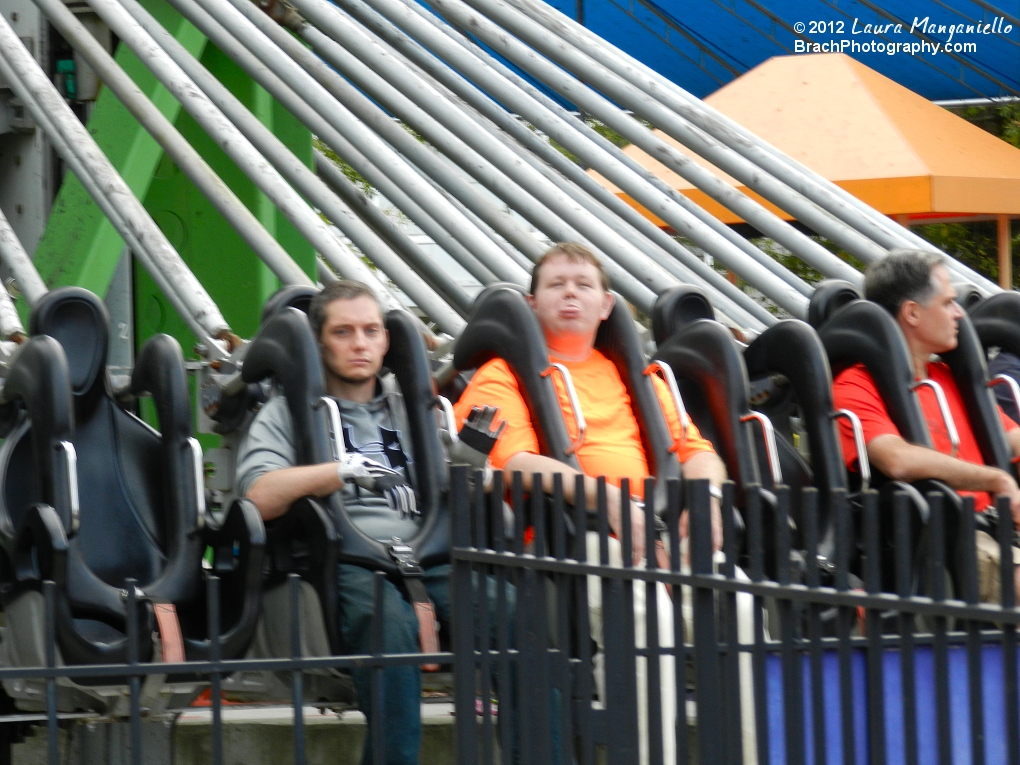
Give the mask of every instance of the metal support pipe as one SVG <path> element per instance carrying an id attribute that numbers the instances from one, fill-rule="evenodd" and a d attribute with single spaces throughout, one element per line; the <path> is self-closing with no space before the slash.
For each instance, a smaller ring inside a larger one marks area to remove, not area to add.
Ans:
<path id="1" fill-rule="evenodd" d="M 0 337 L 5 341 L 12 340 L 19 341 L 24 339 L 27 334 L 22 324 L 13 299 L 6 289 L 0 288 Z M 0 355 L 6 355 L 6 349 L 0 349 Z"/>
<path id="2" fill-rule="evenodd" d="M 404 254 L 404 262 L 423 275 L 434 287 L 462 316 L 466 316 L 471 304 L 471 299 L 455 281 L 431 258 L 416 246 L 410 252 Z M 350 182 L 333 162 L 320 152 L 316 150 L 314 154 L 315 169 L 319 176 L 329 186 L 340 195 L 343 181 Z M 370 215 L 373 226 L 377 224 L 396 227 L 376 205 L 366 198 L 365 208 L 359 211 L 367 219 Z"/>
<path id="3" fill-rule="evenodd" d="M 30 306 L 46 293 L 48 289 L 35 267 L 31 258 L 25 250 L 6 217 L 0 211 L 0 258 L 7 266 L 13 275 L 19 290 Z"/>
<path id="4" fill-rule="evenodd" d="M 803 316 L 807 308 L 807 301 L 805 297 L 782 283 L 781 280 L 761 267 L 755 271 L 752 265 L 752 273 L 748 280 L 767 293 L 781 306 L 795 315 Z M 627 261 L 620 260 L 628 270 L 636 272 L 633 263 L 648 263 L 647 259 L 640 251 L 634 252 L 634 248 L 627 242 L 623 242 L 624 252 L 617 248 L 611 252 L 616 258 L 626 255 Z M 716 251 L 721 250 L 732 254 L 735 250 L 728 242 L 709 231 L 700 230 L 691 234 L 695 237 L 707 240 Z M 514 157 L 515 169 L 527 167 Z M 657 292 L 661 292 L 663 288 L 650 284 Z M 613 242 L 619 239 L 618 235 L 613 235 Z M 474 134 L 478 137 L 484 137 L 484 134 Z M 579 220 L 571 220 L 576 225 Z M 527 182 L 530 189 L 532 182 Z M 562 196 L 555 192 L 557 196 Z"/>
<path id="5" fill-rule="evenodd" d="M 600 62 L 690 122 L 722 142 L 877 243 L 889 249 L 904 247 L 940 252 L 935 246 L 912 232 L 904 231 L 887 217 L 838 186 L 756 136 L 744 127 L 629 55 L 547 4 L 524 0 L 510 1 L 549 28 L 555 28 L 560 36 L 571 41 L 582 50 L 598 49 Z M 988 290 L 996 290 L 996 284 L 952 258 L 950 267 Z"/>
<path id="6" fill-rule="evenodd" d="M 416 272 L 398 268 L 398 261 L 390 251 L 391 247 L 406 259 L 419 253 L 419 248 L 387 220 L 373 221 L 371 229 L 349 206 L 356 206 L 359 210 L 376 209 L 360 190 L 342 175 L 343 205 L 336 195 L 221 83 L 207 70 L 135 0 L 122 0 L 122 5 L 220 110 L 305 198 L 318 207 L 372 262 L 387 266 L 394 274 L 396 284 L 416 301 L 442 327 L 447 327 L 448 319 L 442 306 L 417 284 L 419 276 Z"/>
<path id="7" fill-rule="evenodd" d="M 435 79 L 435 86 L 447 88 L 523 147 L 520 154 L 542 171 L 542 163 L 529 157 L 529 151 L 562 175 L 567 181 L 558 180 L 553 172 L 547 174 L 566 193 L 571 193 L 584 205 L 585 192 L 610 212 L 602 218 L 611 223 L 616 218 L 626 221 L 639 236 L 632 238 L 639 247 L 644 239 L 690 269 L 696 284 L 699 279 L 722 295 L 720 310 L 758 317 L 750 322 L 733 316 L 739 324 L 752 327 L 760 321 L 770 326 L 777 319 L 745 293 L 633 208 L 592 178 L 535 132 L 524 125 L 464 78 L 468 76 L 500 100 L 505 100 L 509 92 L 519 93 L 514 100 L 514 109 L 535 126 L 545 131 L 547 119 L 558 120 L 571 129 L 573 118 L 564 110 L 562 114 L 551 111 L 560 108 L 553 101 L 541 102 L 541 93 L 524 91 L 527 83 L 512 80 L 513 74 L 496 61 L 426 11 L 420 9 L 424 19 L 397 3 L 388 3 L 387 11 L 400 18 L 399 24 L 422 42 L 415 42 L 389 19 L 360 0 L 337 0 L 342 6 L 386 42 Z M 710 225 L 741 248 L 762 255 L 756 248 L 708 213 L 681 195 L 682 200 L 704 215 Z M 612 143 L 606 146 L 592 144 L 592 151 L 598 154 L 607 151 L 626 159 Z M 793 276 L 802 294 L 810 294 L 810 286 Z M 584 153 L 585 146 L 569 145 L 569 141 L 560 140 L 573 151 Z M 792 276 L 785 268 L 775 264 L 782 273 Z M 430 54 L 422 44 L 434 50 Z"/>
<path id="8" fill-rule="evenodd" d="M 359 258 L 353 258 L 338 246 L 338 239 L 328 225 L 298 194 L 163 50 L 126 11 L 117 0 L 91 0 L 91 6 L 112 31 L 128 46 L 237 166 L 315 248 L 337 266 L 345 277 L 359 279 L 374 286 L 369 269 Z M 399 302 L 386 291 L 377 289 L 377 297 L 386 310 L 399 307 Z"/>
<path id="9" fill-rule="evenodd" d="M 64 38 L 90 65 L 123 105 L 159 144 L 168 155 L 283 284 L 298 284 L 310 286 L 314 283 L 300 268 L 286 251 L 266 230 L 262 224 L 154 105 L 61 0 L 35 0 L 39 7 Z"/>
<path id="10" fill-rule="evenodd" d="M 247 23 L 231 6 L 221 3 L 202 6 L 189 0 L 171 0 L 171 4 L 209 37 L 222 50 L 300 120 L 392 201 L 406 190 L 448 230 L 477 255 L 486 253 L 486 264 L 507 272 L 499 277 L 520 283 L 526 278 L 485 235 L 475 229 L 466 218 L 444 200 L 437 197 L 423 178 L 376 135 L 355 118 L 353 114 L 304 73 L 299 67 Z M 246 33 L 242 44 L 228 28 L 232 30 L 244 29 Z M 225 27 L 217 17 L 218 13 L 228 22 Z M 266 56 L 267 62 L 261 62 L 255 53 Z M 425 229 L 428 221 L 415 221 Z M 356 141 L 360 149 L 351 142 Z"/>
<path id="11" fill-rule="evenodd" d="M 636 89 L 582 52 L 560 40 L 526 16 L 500 0 L 470 0 L 470 5 L 505 28 L 499 40 L 483 35 L 498 50 L 508 53 L 516 41 L 507 38 L 507 29 L 617 102 L 625 105 L 721 169 L 818 232 L 862 259 L 876 259 L 885 256 L 886 251 L 774 178 L 765 174 L 737 154 L 702 131 L 686 123 L 660 104 Z M 587 87 L 580 88 L 576 80 L 528 49 L 528 69 L 554 87 L 566 98 L 597 116 L 623 135 L 763 232 L 779 241 L 812 266 L 824 271 L 825 265 L 795 243 L 784 229 L 793 230 L 770 213 L 762 215 L 764 208 L 682 154 Z M 475 33 L 480 33 L 474 14 L 465 14 L 460 1 L 441 0 L 433 5 L 443 14 L 452 13 L 460 25 L 469 24 Z"/>
<path id="12" fill-rule="evenodd" d="M 201 90 L 117 0 L 92 0 L 92 7 L 125 44 L 142 60 L 196 121 L 314 247 L 347 278 L 357 279 L 371 285 L 385 310 L 400 308 L 399 302 L 388 290 L 381 287 L 361 259 L 341 246 L 336 234 L 298 194 L 245 136 Z M 438 320 L 448 319 L 456 323 L 462 320 L 420 278 L 401 269 L 393 256 L 390 271 L 410 287 L 408 293 L 423 301 L 423 309 L 439 312 Z M 392 251 L 380 240 L 381 245 L 375 252 L 384 256 Z M 350 220 L 357 220 L 357 215 L 342 216 Z"/>
<path id="13" fill-rule="evenodd" d="M 628 194 L 654 209 L 669 223 L 669 207 L 656 209 L 657 200 L 644 197 L 641 182 L 649 184 L 775 274 L 806 295 L 814 291 L 804 282 L 707 211 L 665 183 L 583 122 L 467 38 L 416 4 L 413 11 L 385 0 L 367 0 L 388 6 L 388 13 L 394 9 L 403 19 L 395 22 L 403 25 L 421 40 L 430 39 L 429 46 L 436 57 L 448 61 L 482 87 L 495 99 L 505 104 L 568 149 L 584 163 L 610 178 Z M 602 193 L 630 212 L 620 213 L 632 220 L 635 215 L 649 225 L 648 220 L 571 163 L 572 168 Z M 362 3 L 339 0 L 361 13 L 363 22 L 379 20 L 387 26 L 391 23 Z M 700 258 L 683 248 L 671 253 L 689 267 L 701 273 Z M 398 31 L 390 43 L 403 50 L 415 48 L 405 34 Z M 432 63 L 436 76 L 449 68 L 435 65 L 435 59 L 426 53 L 421 58 Z M 621 173 L 606 157 L 622 165 L 631 174 Z M 498 110 L 489 98 L 482 96 L 481 101 L 491 109 Z M 437 32 L 455 42 L 455 46 L 443 43 Z M 447 77 L 457 84 L 462 82 L 459 76 Z M 478 93 L 464 83 L 461 90 Z M 717 289 L 726 292 L 726 286 L 716 285 Z M 824 250 L 823 257 L 834 258 Z M 854 279 L 849 271 L 844 275 Z"/>
<path id="14" fill-rule="evenodd" d="M 587 239 L 594 247 L 625 267 L 627 272 L 658 293 L 675 282 L 666 273 L 650 267 L 629 241 L 618 236 L 603 222 L 566 197 L 529 165 L 524 163 L 486 131 L 482 131 L 439 92 L 423 81 L 414 70 L 405 66 L 333 6 L 313 1 L 297 3 L 298 9 L 309 14 L 313 21 L 346 46 L 347 50 L 307 25 L 301 29 L 301 36 L 343 74 L 391 112 L 397 114 L 414 129 L 522 215 L 555 240 Z M 337 75 L 320 61 L 302 61 L 321 82 L 338 79 Z M 618 288 L 633 301 L 627 284 L 618 282 Z M 291 54 L 307 57 L 311 55 L 301 48 Z M 247 4 L 244 0 L 230 0 L 234 5 Z"/>
<path id="15" fill-rule="evenodd" d="M 444 107 L 437 93 L 428 104 L 428 113 L 391 88 L 335 43 L 301 22 L 293 24 L 331 56 L 331 63 L 383 105 L 400 116 L 418 132 L 521 214 L 528 218 L 554 240 L 575 240 L 583 238 L 577 230 L 562 222 L 563 209 L 556 209 L 559 219 L 550 208 L 563 208 L 563 195 L 545 199 L 542 205 L 486 159 L 445 129 L 429 114 Z M 236 9 L 300 64 L 324 87 L 362 118 L 372 119 L 372 125 L 416 165 L 437 180 L 448 193 L 453 193 L 486 223 L 505 236 L 514 235 L 505 226 L 506 212 L 495 218 L 485 215 L 488 205 L 479 207 L 480 193 L 442 166 L 442 160 L 419 144 L 373 103 L 245 0 L 230 0 Z M 648 270 L 635 263 L 624 270 L 616 267 L 614 277 L 619 289 L 631 301 L 649 311 L 653 296 L 641 285 L 650 279 L 641 272 Z M 535 261 L 547 248 L 529 233 L 523 248 L 519 238 L 512 238 L 518 249 Z M 579 222 L 576 218 L 569 222 L 582 227 L 598 227 L 600 223 L 589 218 Z M 595 234 L 593 249 L 606 251 L 605 243 Z M 667 274 L 658 274 L 659 290 L 669 283 Z M 541 181 L 533 176 L 528 179 L 528 189 Z M 404 71 L 401 75 L 410 80 L 416 78 L 416 73 Z M 467 132 L 477 135 L 477 126 L 471 125 Z M 465 130 L 449 126 L 463 138 Z M 616 248 L 630 246 L 625 242 L 618 242 Z M 616 265 L 608 261 L 607 271 Z M 373 61 L 373 70 L 380 64 Z"/>
<path id="16" fill-rule="evenodd" d="M 92 168 L 84 163 L 75 153 L 70 142 L 62 135 L 56 123 L 52 121 L 45 108 L 35 100 L 31 91 L 20 81 L 6 58 L 0 52 L 0 75 L 4 76 L 32 114 L 33 118 L 46 135 L 55 150 L 123 239 L 127 248 L 136 254 L 158 286 L 193 333 L 207 349 L 206 355 L 214 359 L 228 357 L 226 346 L 233 342 L 228 329 L 221 332 L 219 339 L 214 339 L 197 318 L 192 315 L 189 307 L 161 272 L 152 267 L 152 258 L 145 245 L 128 225 L 117 206 L 105 195 L 105 190 L 91 173 Z"/>
<path id="17" fill-rule="evenodd" d="M 597 170 L 678 231 L 687 234 L 692 223 L 690 213 L 766 269 L 804 295 L 811 295 L 811 287 L 783 266 L 742 238 L 701 207 L 668 187 L 624 155 L 614 146 L 595 134 L 599 140 L 593 143 L 590 129 L 540 94 L 472 43 L 445 25 L 430 29 L 407 7 L 387 0 L 363 2 L 340 0 L 338 4 L 428 71 L 465 97 L 465 82 L 450 72 L 443 74 L 432 57 L 424 58 L 405 35 L 393 32 L 391 25 L 367 5 L 374 5 L 431 49 L 435 56 L 448 62 L 509 108 L 525 117 L 590 166 Z M 784 233 L 841 272 L 826 274 L 854 279 L 854 272 L 817 243 L 782 223 Z M 701 272 L 692 253 L 673 253 L 687 267 Z M 757 282 L 752 271 L 732 264 L 728 265 L 753 284 Z M 435 17 L 419 7 L 416 11 L 435 24 Z M 450 46 L 445 37 L 454 39 L 460 45 Z M 489 101 L 488 112 L 499 109 Z M 588 184 L 600 185 L 588 177 Z M 748 199 L 730 189 L 739 198 Z"/>
<path id="18" fill-rule="evenodd" d="M 360 172 L 373 180 L 387 198 L 399 207 L 476 278 L 484 284 L 501 279 L 486 268 L 462 245 L 455 249 L 449 242 L 456 241 L 446 229 L 425 214 L 403 191 L 400 184 L 392 182 L 378 170 L 370 170 L 371 163 L 319 114 L 265 67 L 238 41 L 213 19 L 196 6 L 183 3 L 177 9 L 190 20 L 324 142 L 336 149 Z M 330 199 L 336 197 L 327 191 L 323 194 L 316 190 L 319 179 L 305 180 L 306 167 L 295 159 L 286 166 L 294 175 L 290 176 L 307 196 L 329 215 L 373 262 L 382 262 L 386 252 L 385 244 L 356 216 L 349 219 L 336 215 L 343 210 L 332 210 Z M 248 131 L 247 123 L 255 119 L 217 83 L 221 92 L 212 94 L 213 82 L 208 82 L 210 96 Z M 364 209 L 370 202 L 344 178 L 337 186 L 337 190 L 345 193 L 344 198 L 353 208 Z M 143 23 L 155 25 L 162 31 L 161 43 L 174 55 L 180 46 L 149 16 Z M 406 259 L 416 258 L 408 250 L 417 246 L 391 228 L 399 238 L 397 250 Z M 522 270 L 519 279 L 504 274 L 503 279 L 524 283 L 527 274 Z M 123 0 L 127 7 L 143 13 L 135 0 Z M 204 90 L 208 80 L 216 80 L 206 72 L 200 81 Z M 265 149 L 264 143 L 258 143 L 269 158 L 277 156 Z M 269 133 L 264 140 L 280 142 Z M 408 269 L 406 279 L 416 275 Z M 253 140 L 258 136 L 248 133 Z"/>
<path id="19" fill-rule="evenodd" d="M 438 59 L 442 59 L 487 90 L 495 101 L 507 101 L 506 94 L 512 92 L 513 109 L 539 128 L 546 130 L 548 119 L 561 119 L 550 112 L 549 108 L 487 65 L 494 62 L 476 60 L 473 54 L 484 56 L 481 52 L 461 49 L 458 36 L 421 8 L 422 19 L 409 8 L 395 2 L 370 2 L 366 4 L 339 0 L 338 3 L 420 66 L 477 108 L 498 122 L 499 127 L 534 148 L 548 152 L 542 157 L 594 193 L 601 202 L 644 233 L 646 238 L 663 251 L 651 256 L 668 269 L 661 259 L 667 254 L 701 277 L 735 303 L 767 324 L 774 323 L 775 318 L 696 256 L 649 222 L 639 213 L 606 190 L 532 132 L 508 115 L 484 94 L 468 84 Z M 754 263 L 747 267 L 745 257 L 736 270 L 771 297 L 780 297 L 789 287 L 768 288 L 776 282 L 766 273 L 766 280 L 757 280 Z M 557 134 L 556 139 L 573 152 L 588 152 L 585 161 L 597 166 L 604 156 L 602 147 L 572 144 Z M 798 285 L 800 294 L 793 304 L 784 305 L 795 315 L 800 315 L 806 305 L 804 285 Z M 789 278 L 789 273 L 758 250 L 758 255 Z M 629 240 L 639 244 L 643 237 L 630 235 Z M 415 36 L 419 42 L 412 42 L 405 33 Z M 753 249 L 751 245 L 741 240 L 741 245 Z M 735 233 L 726 230 L 730 237 L 736 237 Z M 420 44 L 433 51 L 428 54 Z M 454 43 L 445 36 L 446 31 Z"/>
<path id="20" fill-rule="evenodd" d="M 0 69 L 64 159 L 172 304 L 213 357 L 226 357 L 226 349 L 219 344 L 221 339 L 230 342 L 230 330 L 215 304 L 105 156 L 10 27 L 5 18 L 0 23 Z"/>

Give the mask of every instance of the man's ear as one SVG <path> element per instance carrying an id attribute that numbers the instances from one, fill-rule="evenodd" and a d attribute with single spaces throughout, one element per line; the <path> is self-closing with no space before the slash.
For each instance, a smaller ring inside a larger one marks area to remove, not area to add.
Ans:
<path id="1" fill-rule="evenodd" d="M 384 352 L 383 350 L 384 356 L 388 352 L 390 344 L 390 335 L 388 330 L 383 328 L 385 344 L 384 342 Z"/>
<path id="2" fill-rule="evenodd" d="M 920 317 L 919 313 L 920 305 L 915 301 L 906 299 L 900 307 L 899 318 L 901 322 L 910 327 L 916 327 L 920 322 Z"/>
<path id="3" fill-rule="evenodd" d="M 534 298 L 532 294 L 527 294 L 526 299 L 529 305 L 532 309 L 533 311 L 535 308 L 535 302 Z"/>
<path id="4" fill-rule="evenodd" d="M 615 299 L 612 293 L 606 290 L 603 297 L 603 305 L 600 314 L 600 319 L 605 320 L 608 318 L 612 311 L 615 304 Z"/>

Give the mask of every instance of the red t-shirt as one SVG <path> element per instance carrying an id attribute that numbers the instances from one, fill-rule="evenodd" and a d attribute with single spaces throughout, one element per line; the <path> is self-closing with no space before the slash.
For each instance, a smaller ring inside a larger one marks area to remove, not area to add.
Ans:
<path id="1" fill-rule="evenodd" d="M 857 364 L 841 372 L 834 381 L 833 394 L 834 408 L 852 410 L 860 418 L 865 444 L 885 434 L 901 435 L 892 421 L 871 376 L 863 364 Z M 985 464 L 968 418 L 963 400 L 948 366 L 941 362 L 931 362 L 928 367 L 929 377 L 942 387 L 959 437 L 958 458 L 975 464 Z M 948 455 L 952 452 L 951 441 L 940 412 L 934 391 L 927 387 L 918 389 L 919 400 L 935 450 Z M 857 458 L 852 429 L 849 423 L 841 417 L 839 425 L 844 457 L 849 469 L 856 470 Z M 995 503 L 994 498 L 986 492 L 958 491 L 962 496 L 974 496 L 976 509 L 981 510 Z M 1004 429 L 1008 431 L 1019 426 L 998 408 Z"/>

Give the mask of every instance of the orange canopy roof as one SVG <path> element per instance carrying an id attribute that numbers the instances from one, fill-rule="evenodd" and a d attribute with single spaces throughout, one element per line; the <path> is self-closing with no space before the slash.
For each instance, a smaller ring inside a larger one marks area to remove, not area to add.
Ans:
<path id="1" fill-rule="evenodd" d="M 752 132 L 885 214 L 920 218 L 965 215 L 1020 214 L 1020 150 L 929 101 L 842 53 L 773 57 L 709 96 L 705 101 Z M 632 144 L 623 151 L 659 177 L 715 214 L 726 223 L 738 223 L 742 220 Z M 658 130 L 656 134 L 743 191 L 747 189 Z M 599 181 L 638 208 L 642 209 L 607 180 L 590 170 Z M 787 220 L 791 217 L 751 192 L 754 197 Z M 641 209 L 660 226 L 666 224 Z"/>

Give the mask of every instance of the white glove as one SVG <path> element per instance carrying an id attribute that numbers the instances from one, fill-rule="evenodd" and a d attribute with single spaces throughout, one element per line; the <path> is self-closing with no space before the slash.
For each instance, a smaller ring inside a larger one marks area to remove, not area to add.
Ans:
<path id="1" fill-rule="evenodd" d="M 337 464 L 337 476 L 342 483 L 353 483 L 371 492 L 384 496 L 391 507 L 403 517 L 419 514 L 413 490 L 402 473 L 380 464 L 357 453 L 346 453 Z"/>

